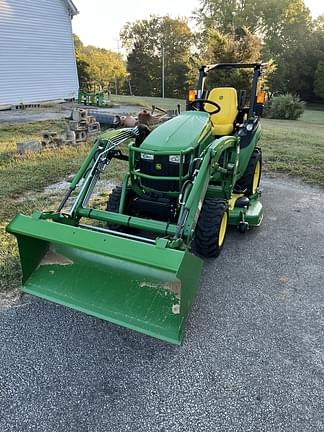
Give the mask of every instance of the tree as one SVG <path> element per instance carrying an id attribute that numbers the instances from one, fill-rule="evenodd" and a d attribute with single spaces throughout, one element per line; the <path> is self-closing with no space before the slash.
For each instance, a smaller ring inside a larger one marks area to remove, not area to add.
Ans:
<path id="1" fill-rule="evenodd" d="M 262 45 L 262 60 L 266 61 L 270 59 L 274 60 L 277 66 L 276 70 L 269 78 L 268 83 L 272 91 L 284 93 L 289 92 L 294 93 L 298 92 L 305 100 L 313 97 L 312 86 L 314 75 L 314 69 L 319 59 L 312 48 L 314 45 L 312 20 L 309 10 L 305 7 L 304 0 L 200 0 L 200 9 L 196 13 L 196 18 L 203 34 L 210 28 L 214 28 L 224 34 L 230 34 L 234 37 L 241 28 L 247 27 L 252 35 L 257 36 Z"/>
<path id="2" fill-rule="evenodd" d="M 315 74 L 314 87 L 314 93 L 322 99 L 324 99 L 324 60 L 320 60 L 317 66 Z"/>
<path id="3" fill-rule="evenodd" d="M 165 17 L 150 16 L 148 20 L 141 20 L 126 24 L 120 34 L 123 45 L 128 51 L 127 64 L 127 69 L 130 74 L 134 94 L 157 96 L 161 96 L 162 80 L 162 53 L 164 50 L 165 78 L 165 96 L 170 97 L 179 96 L 184 96 L 189 85 L 191 68 L 190 62 L 191 52 L 191 48 L 193 41 L 193 35 L 186 20 L 180 19 L 174 19 L 167 16 Z"/>
<path id="4" fill-rule="evenodd" d="M 105 89 L 109 86 L 109 83 L 118 81 L 118 80 L 126 78 L 127 75 L 125 63 L 120 54 L 109 50 L 92 46 L 84 46 L 84 45 L 78 36 L 74 35 L 74 41 L 80 86 L 80 88 L 86 88 L 93 91 L 93 84 L 96 84 Z"/>
<path id="5" fill-rule="evenodd" d="M 194 17 L 202 29 L 212 28 L 216 29 L 225 34 L 232 32 L 234 28 L 247 27 L 253 33 L 257 33 L 262 28 L 260 9 L 260 5 L 265 0 L 200 0 L 200 7 L 194 11 Z"/>
<path id="6" fill-rule="evenodd" d="M 90 77 L 89 64 L 86 60 L 85 54 L 84 56 L 82 52 L 84 46 L 82 42 L 78 36 L 74 34 L 73 36 L 74 40 L 75 53 L 76 59 L 77 68 L 79 83 L 80 88 L 84 88 L 90 80 Z"/>
<path id="7" fill-rule="evenodd" d="M 200 52 L 202 64 L 227 63 L 254 63 L 260 61 L 261 49 L 261 43 L 258 37 L 250 32 L 245 26 L 234 34 L 224 34 L 219 31 L 212 28 L 208 29 L 204 36 Z M 210 88 L 217 86 L 233 86 L 238 89 L 247 89 L 250 87 L 251 75 L 251 70 L 244 70 L 235 69 L 231 71 L 220 71 L 210 72 L 207 84 Z"/>
<path id="8" fill-rule="evenodd" d="M 275 61 L 277 65 L 277 70 L 269 79 L 269 84 L 273 91 L 283 93 L 298 93 L 304 99 L 310 99 L 312 96 L 312 83 L 314 74 L 311 57 L 312 49 L 312 23 L 309 10 L 305 7 L 304 0 L 282 0 L 279 2 L 275 0 L 266 1 L 263 11 L 264 28 L 266 29 L 263 39 L 264 46 L 263 51 L 265 56 L 272 57 Z"/>
<path id="9" fill-rule="evenodd" d="M 89 64 L 89 70 L 90 76 L 92 81 L 97 83 L 103 88 L 107 87 L 109 83 L 118 81 L 118 80 L 126 78 L 127 74 L 125 62 L 123 60 L 120 54 L 112 51 L 101 48 L 97 48 L 93 46 L 84 47 L 83 52 L 86 56 L 87 60 Z"/>

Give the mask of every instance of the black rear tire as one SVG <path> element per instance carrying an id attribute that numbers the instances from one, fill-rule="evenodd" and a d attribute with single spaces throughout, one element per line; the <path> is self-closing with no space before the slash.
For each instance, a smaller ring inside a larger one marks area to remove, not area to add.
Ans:
<path id="1" fill-rule="evenodd" d="M 112 191 L 109 197 L 107 204 L 107 211 L 113 212 L 115 213 L 119 213 L 119 208 L 121 197 L 122 191 L 122 187 L 120 186 L 116 186 Z M 107 228 L 112 230 L 119 231 L 125 231 L 125 227 L 124 227 L 120 225 L 107 223 Z M 127 194 L 126 197 L 127 199 Z"/>
<path id="2" fill-rule="evenodd" d="M 236 189 L 243 191 L 247 197 L 255 194 L 260 183 L 262 171 L 262 155 L 261 150 L 255 149 L 252 154 L 247 167 L 244 174 L 238 181 L 236 185 Z"/>
<path id="3" fill-rule="evenodd" d="M 206 258 L 213 258 L 219 255 L 223 247 L 226 235 L 229 218 L 227 201 L 220 199 L 205 199 L 196 228 L 193 246 L 194 251 L 199 255 Z"/>
<path id="4" fill-rule="evenodd" d="M 107 211 L 112 211 L 110 212 L 118 213 L 119 211 L 119 207 L 121 198 L 122 188 L 121 186 L 116 186 L 112 191 L 109 197 L 107 204 Z"/>

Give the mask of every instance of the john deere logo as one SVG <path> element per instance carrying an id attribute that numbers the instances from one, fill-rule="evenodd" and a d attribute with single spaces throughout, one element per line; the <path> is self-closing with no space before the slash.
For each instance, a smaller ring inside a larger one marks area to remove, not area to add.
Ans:
<path id="1" fill-rule="evenodd" d="M 155 165 L 155 169 L 158 170 L 162 170 L 162 164 L 160 163 L 156 163 Z"/>

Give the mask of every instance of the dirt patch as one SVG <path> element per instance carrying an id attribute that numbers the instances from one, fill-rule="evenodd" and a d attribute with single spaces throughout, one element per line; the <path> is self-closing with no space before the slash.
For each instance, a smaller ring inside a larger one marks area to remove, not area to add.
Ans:
<path id="1" fill-rule="evenodd" d="M 68 190 L 70 183 L 70 178 L 67 180 L 63 180 L 63 181 L 52 184 L 44 188 L 43 194 L 47 195 L 58 194 L 62 192 L 66 192 Z M 103 192 L 110 191 L 117 185 L 117 182 L 110 180 L 99 180 L 96 185 L 96 187 L 92 196 L 93 197 L 95 197 L 99 195 Z"/>
<path id="2" fill-rule="evenodd" d="M 36 201 L 40 199 L 54 196 L 61 197 L 66 193 L 69 188 L 71 180 L 73 176 L 69 176 L 68 179 L 49 185 L 41 192 L 28 192 L 24 194 L 24 195 L 17 199 L 17 202 Z M 114 187 L 119 183 L 113 180 L 99 180 L 94 191 L 93 190 L 92 199 L 97 198 L 103 194 L 109 194 Z"/>
<path id="3" fill-rule="evenodd" d="M 18 111 L 10 111 L 0 112 L 0 123 L 29 123 L 46 121 L 53 120 L 59 120 L 64 119 L 69 117 L 71 111 L 55 112 L 47 112 L 49 111 L 41 112 L 30 112 L 22 111 L 16 110 Z"/>
<path id="4" fill-rule="evenodd" d="M 43 194 L 48 195 L 57 194 L 68 190 L 70 183 L 69 181 L 65 180 L 63 180 L 63 181 L 52 184 L 44 188 Z"/>

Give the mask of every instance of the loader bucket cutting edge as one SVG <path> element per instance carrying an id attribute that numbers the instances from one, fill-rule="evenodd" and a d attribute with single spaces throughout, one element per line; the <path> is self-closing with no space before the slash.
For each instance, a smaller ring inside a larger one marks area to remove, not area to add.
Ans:
<path id="1" fill-rule="evenodd" d="M 45 220 L 36 219 L 18 214 L 6 228 L 17 237 L 23 275 L 23 291 L 97 317 L 172 343 L 181 344 L 185 322 L 198 287 L 202 264 L 201 259 L 187 252 L 166 248 L 161 248 L 154 245 L 79 228 Z"/>

